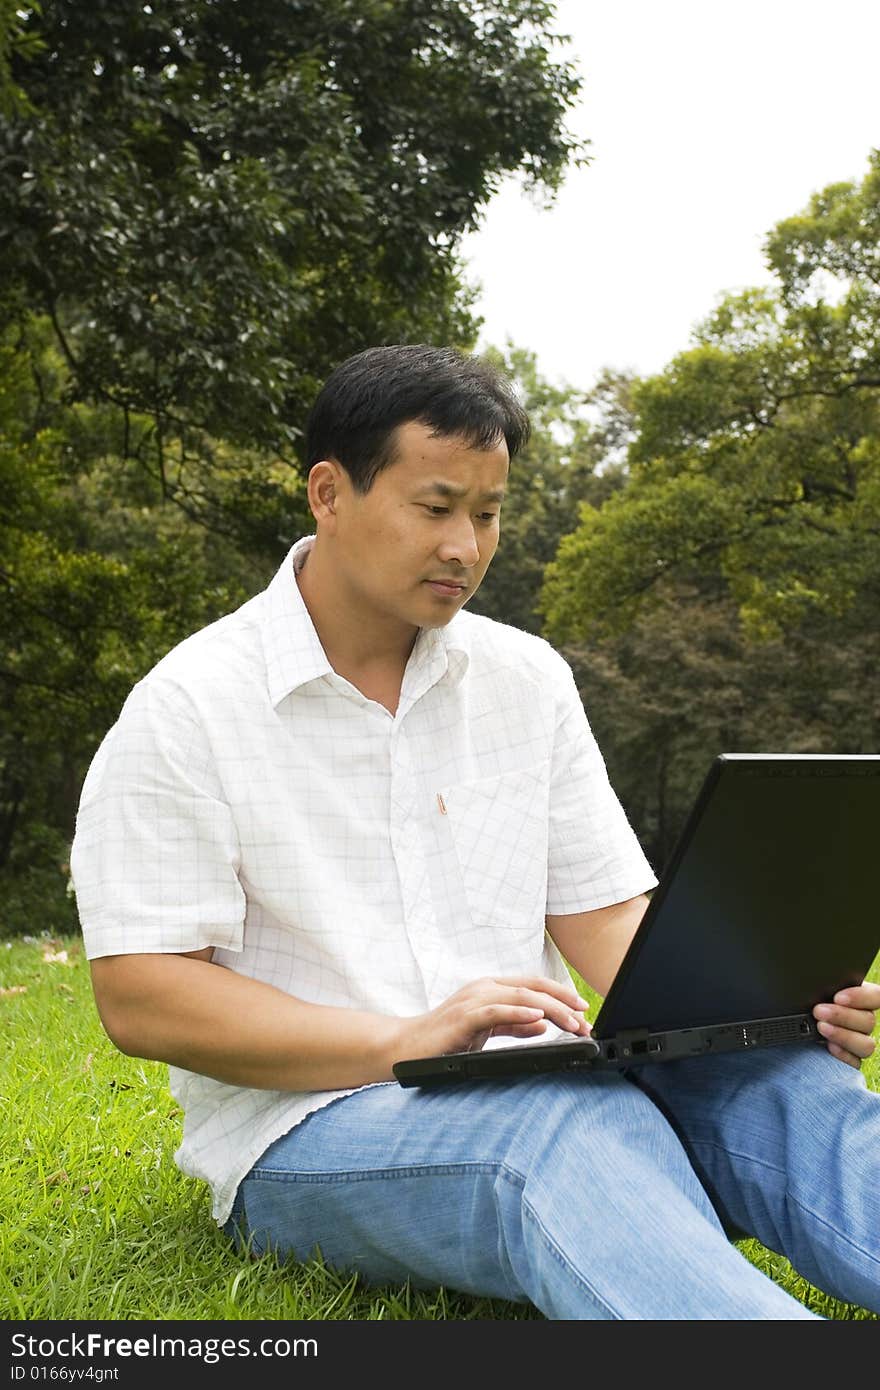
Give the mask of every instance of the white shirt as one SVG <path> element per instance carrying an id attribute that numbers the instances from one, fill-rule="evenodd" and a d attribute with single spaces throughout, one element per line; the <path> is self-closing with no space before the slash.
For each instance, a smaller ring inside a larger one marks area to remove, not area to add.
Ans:
<path id="1" fill-rule="evenodd" d="M 291 549 L 269 586 L 235 611 L 179 643 L 136 685 L 96 753 L 82 787 L 70 868 L 88 959 L 119 953 L 190 951 L 213 945 L 215 962 L 314 1003 L 409 1016 L 423 1013 L 481 974 L 537 972 L 570 983 L 565 964 L 544 930 L 544 915 L 573 913 L 625 900 L 657 883 L 611 786 L 568 665 L 543 639 L 462 610 L 445 628 L 420 631 L 405 671 L 397 713 L 369 699 L 330 667 L 294 578 L 314 538 L 306 536 Z M 177 1165 L 210 1185 L 217 1224 L 227 1220 L 238 1183 L 267 1146 L 314 1110 L 351 1090 L 300 1093 L 244 1088 L 170 1066 L 169 1084 L 186 1117 Z"/>

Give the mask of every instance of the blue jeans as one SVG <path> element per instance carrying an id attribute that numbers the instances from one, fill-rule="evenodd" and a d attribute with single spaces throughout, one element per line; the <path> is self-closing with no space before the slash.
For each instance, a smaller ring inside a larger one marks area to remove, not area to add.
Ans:
<path id="1" fill-rule="evenodd" d="M 796 1319 L 816 1316 L 747 1261 L 725 1233 L 736 1228 L 786 1256 L 803 1277 L 835 1297 L 880 1312 L 880 1096 L 868 1090 L 860 1073 L 831 1057 L 822 1046 L 798 1045 L 648 1066 L 625 1074 L 546 1075 L 505 1082 L 460 1083 L 438 1090 L 403 1089 L 394 1084 L 364 1089 L 318 1110 L 267 1149 L 240 1185 L 226 1233 L 258 1255 L 268 1249 L 303 1260 L 318 1252 L 329 1266 L 359 1273 L 367 1283 L 446 1288 L 533 1304 L 550 1319 Z"/>

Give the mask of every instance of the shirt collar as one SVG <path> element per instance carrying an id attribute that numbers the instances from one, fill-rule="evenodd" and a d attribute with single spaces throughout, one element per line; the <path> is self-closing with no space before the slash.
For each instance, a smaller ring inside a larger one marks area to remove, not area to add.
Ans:
<path id="1" fill-rule="evenodd" d="M 269 694 L 273 707 L 299 687 L 332 671 L 299 589 L 295 576 L 314 540 L 314 535 L 302 538 L 293 545 L 265 591 L 261 624 Z"/>
<path id="2" fill-rule="evenodd" d="M 270 698 L 274 708 L 286 696 L 307 683 L 333 673 L 296 581 L 296 572 L 302 565 L 315 539 L 314 534 L 301 538 L 292 546 L 264 593 L 261 626 Z M 402 697 L 410 705 L 441 679 L 451 685 L 459 684 L 469 665 L 468 616 L 460 613 L 444 627 L 420 630 L 406 669 Z"/>

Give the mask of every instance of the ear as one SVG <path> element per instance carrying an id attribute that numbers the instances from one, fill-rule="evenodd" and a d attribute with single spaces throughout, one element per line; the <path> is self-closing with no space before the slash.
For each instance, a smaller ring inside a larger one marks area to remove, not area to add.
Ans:
<path id="1" fill-rule="evenodd" d="M 307 493 L 310 509 L 317 523 L 331 530 L 335 529 L 337 501 L 342 481 L 342 471 L 340 465 L 334 460 L 322 460 L 313 465 L 308 476 Z"/>

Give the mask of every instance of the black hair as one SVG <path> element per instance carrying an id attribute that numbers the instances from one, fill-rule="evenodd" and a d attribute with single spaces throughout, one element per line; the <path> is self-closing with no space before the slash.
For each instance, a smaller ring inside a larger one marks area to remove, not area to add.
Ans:
<path id="1" fill-rule="evenodd" d="M 358 492 L 367 493 L 378 473 L 394 461 L 394 431 L 404 423 L 418 420 L 440 437 L 462 437 L 472 449 L 490 449 L 505 439 L 511 460 L 529 438 L 530 422 L 507 375 L 486 360 L 450 347 L 439 348 L 419 343 L 371 347 L 350 357 L 335 368 L 322 387 L 308 417 L 305 445 L 306 472 L 319 460 L 332 458 L 345 468 Z"/>

